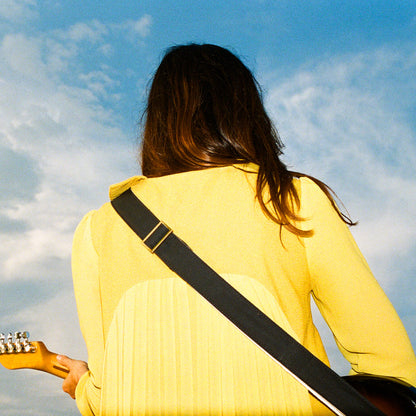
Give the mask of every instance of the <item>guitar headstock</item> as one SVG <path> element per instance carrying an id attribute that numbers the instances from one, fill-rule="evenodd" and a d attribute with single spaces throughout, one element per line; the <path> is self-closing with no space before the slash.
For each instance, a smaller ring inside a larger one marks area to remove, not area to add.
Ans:
<path id="1" fill-rule="evenodd" d="M 0 363 L 6 368 L 12 370 L 16 369 L 29 368 L 44 371 L 65 378 L 68 372 L 68 370 L 56 361 L 56 354 L 50 352 L 41 341 L 29 341 L 29 332 L 21 332 L 9 333 L 6 337 L 2 332 L 0 335 Z"/>
<path id="2" fill-rule="evenodd" d="M 34 360 L 38 359 L 39 351 L 37 344 L 29 341 L 29 334 L 26 330 L 25 332 L 15 332 L 14 337 L 12 333 L 10 333 L 6 337 L 2 332 L 0 335 L 0 363 L 6 368 L 10 369 L 27 368 Z"/>

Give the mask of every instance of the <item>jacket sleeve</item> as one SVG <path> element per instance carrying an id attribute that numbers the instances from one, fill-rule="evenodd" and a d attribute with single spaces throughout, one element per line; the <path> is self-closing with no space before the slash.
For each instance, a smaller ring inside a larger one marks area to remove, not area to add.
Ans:
<path id="1" fill-rule="evenodd" d="M 103 329 L 98 268 L 98 256 L 94 248 L 91 233 L 91 222 L 94 212 L 90 212 L 83 219 L 77 228 L 74 236 L 72 254 L 72 269 L 74 288 L 81 330 L 87 347 L 89 372 L 85 373 L 78 383 L 75 394 L 78 408 L 83 416 L 90 416 L 97 415 L 100 403 L 102 360 L 104 350 Z"/>
<path id="2" fill-rule="evenodd" d="M 362 373 L 394 377 L 416 386 L 416 358 L 404 327 L 392 305 L 374 277 L 367 263 L 356 244 L 347 226 L 339 217 L 331 205 L 330 201 L 317 185 L 307 179 L 302 179 L 301 192 L 302 207 L 301 215 L 308 220 L 304 223 L 305 229 L 313 229 L 314 235 L 304 239 L 314 298 L 319 309 L 331 330 L 341 352 L 351 365 L 351 374 Z"/>

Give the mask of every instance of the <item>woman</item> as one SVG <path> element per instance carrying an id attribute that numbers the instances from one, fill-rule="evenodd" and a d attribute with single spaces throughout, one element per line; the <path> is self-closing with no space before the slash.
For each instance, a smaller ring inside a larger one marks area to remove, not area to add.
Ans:
<path id="1" fill-rule="evenodd" d="M 155 73 L 148 99 L 141 157 L 143 176 L 132 178 L 110 188 L 111 200 L 129 188 L 160 218 L 215 270 L 320 359 L 328 364 L 327 356 L 311 317 L 310 300 L 311 294 L 334 334 L 341 352 L 351 364 L 351 372 L 391 376 L 416 385 L 416 359 L 405 331 L 394 309 L 375 280 L 347 228 L 353 222 L 339 211 L 326 185 L 306 175 L 289 171 L 280 159 L 283 146 L 263 106 L 258 86 L 251 73 L 238 58 L 219 46 L 193 44 L 170 48 Z M 60 361 L 71 370 L 62 388 L 76 399 L 82 415 L 221 415 L 306 415 L 327 413 L 322 406 L 265 354 L 236 330 L 192 289 L 150 254 L 108 203 L 82 220 L 74 236 L 73 265 L 74 285 L 81 327 L 89 353 L 89 364 L 62 356 Z M 395 339 L 394 347 L 384 340 Z"/>

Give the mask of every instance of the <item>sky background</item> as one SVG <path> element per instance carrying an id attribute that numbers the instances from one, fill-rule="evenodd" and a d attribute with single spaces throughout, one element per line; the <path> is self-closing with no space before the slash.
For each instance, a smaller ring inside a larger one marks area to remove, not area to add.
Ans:
<path id="1" fill-rule="evenodd" d="M 50 350 L 86 360 L 87 356 L 79 329 L 71 279 L 70 254 L 74 229 L 85 213 L 107 201 L 109 185 L 140 172 L 137 160 L 140 130 L 139 118 L 144 105 L 149 80 L 166 48 L 174 44 L 193 42 L 215 43 L 230 48 L 252 69 L 263 88 L 265 104 L 286 145 L 285 162 L 295 170 L 309 173 L 325 181 L 335 190 L 358 225 L 351 230 L 377 278 L 401 316 L 412 342 L 416 347 L 416 220 L 416 3 L 412 1 L 314 1 L 275 0 L 223 1 L 143 0 L 139 1 L 79 0 L 0 0 L 0 332 L 28 330 L 33 340 L 43 340 Z M 61 380 L 47 374 L 28 370 L 10 371 L 0 368 L 0 409 L 4 415 L 78 415 L 75 403 L 60 390 Z M 348 367 L 336 350 L 329 331 L 316 316 L 333 366 L 341 374 L 347 374 Z"/>

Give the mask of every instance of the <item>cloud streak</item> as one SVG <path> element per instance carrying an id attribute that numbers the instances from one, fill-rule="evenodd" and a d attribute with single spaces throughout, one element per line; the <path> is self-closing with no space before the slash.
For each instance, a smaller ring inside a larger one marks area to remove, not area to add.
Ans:
<path id="1" fill-rule="evenodd" d="M 87 359 L 79 328 L 71 282 L 70 259 L 73 232 L 77 224 L 85 213 L 107 201 L 107 189 L 110 184 L 136 173 L 138 169 L 135 158 L 137 144 L 126 131 L 125 122 L 108 104 L 120 101 L 118 72 L 109 65 L 99 64 L 91 70 L 85 62 L 91 44 L 96 47 L 104 62 L 106 57 L 103 52 L 110 37 L 116 32 L 127 41 L 142 41 L 148 35 L 151 23 L 149 15 L 136 22 L 129 21 L 118 27 L 103 24 L 96 20 L 73 25 L 66 30 L 41 33 L 7 32 L 0 40 L 0 194 L 0 284 L 2 319 L 1 331 L 30 330 L 34 339 L 44 340 L 50 349 L 80 358 Z M 28 383 L 21 380 L 29 375 L 18 372 L 6 377 L 13 377 L 25 388 L 17 389 L 0 383 L 7 396 L 0 399 L 1 404 L 8 407 L 8 414 L 75 414 L 75 403 L 66 399 L 60 389 L 60 381 L 48 376 L 30 373 L 39 390 L 35 394 Z M 37 17 L 29 13 L 34 2 L 13 2 L 15 20 Z M 31 401 L 26 407 L 19 403 L 24 395 L 39 397 L 39 403 Z M 45 406 L 44 399 L 47 395 L 51 407 Z M 0 14 L 11 19 L 0 6 Z M 19 404 L 13 407 L 7 397 Z M 62 412 L 56 411 L 61 406 Z"/>
<path id="2" fill-rule="evenodd" d="M 359 225 L 352 230 L 375 275 L 400 313 L 414 346 L 416 345 L 415 328 L 416 307 L 412 301 L 416 296 L 416 289 L 409 274 L 409 264 L 414 264 L 413 258 L 416 247 L 416 144 L 412 110 L 415 106 L 416 81 L 412 75 L 416 70 L 415 54 L 412 44 L 393 49 L 386 47 L 364 54 L 341 56 L 301 69 L 286 79 L 276 79 L 274 73 L 265 73 L 264 80 L 269 90 L 266 99 L 267 106 L 287 146 L 285 159 L 293 168 L 313 175 L 323 180 L 337 191 L 354 219 L 359 219 Z M 326 343 L 331 362 L 342 374 L 348 369 L 323 321 L 315 312 L 314 317 Z"/>
<path id="3" fill-rule="evenodd" d="M 377 256 L 408 249 L 412 246 L 416 232 L 413 219 L 416 194 L 416 151 L 415 134 L 409 120 L 409 109 L 414 106 L 414 93 L 416 85 L 408 82 L 416 68 L 413 56 L 404 47 L 401 52 L 383 49 L 367 54 L 340 57 L 318 65 L 310 69 L 303 69 L 285 81 L 272 81 L 267 100 L 267 105 L 276 120 L 283 138 L 287 145 L 286 159 L 298 169 L 304 169 L 325 180 L 337 190 L 341 189 L 353 216 L 359 218 L 363 224 L 357 228 L 357 234 L 369 256 Z M 402 84 L 396 73 L 397 67 L 406 68 L 407 73 L 400 75 L 407 81 Z M 365 233 L 360 232 L 367 226 Z M 369 227 L 373 230 L 370 237 Z"/>
<path id="4" fill-rule="evenodd" d="M 17 23 L 15 22 L 26 21 L 38 17 L 38 14 L 36 8 L 37 3 L 36 0 L 2 0 L 0 3 L 0 19 L 4 19 L 5 21 L 12 22 Z"/>

